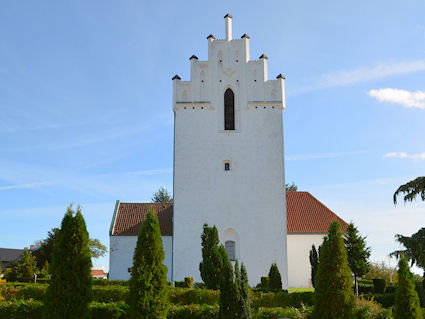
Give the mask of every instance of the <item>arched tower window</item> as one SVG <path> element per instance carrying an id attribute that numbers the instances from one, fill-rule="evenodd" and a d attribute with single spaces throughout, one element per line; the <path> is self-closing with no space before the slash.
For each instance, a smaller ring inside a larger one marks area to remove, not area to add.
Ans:
<path id="1" fill-rule="evenodd" d="M 235 125 L 234 98 L 234 94 L 232 90 L 228 88 L 225 92 L 224 97 L 224 114 L 225 130 L 235 130 Z"/>
<path id="2" fill-rule="evenodd" d="M 227 253 L 228 254 L 231 261 L 235 261 L 236 259 L 236 248 L 235 241 L 229 240 L 225 242 L 225 249 Z"/>

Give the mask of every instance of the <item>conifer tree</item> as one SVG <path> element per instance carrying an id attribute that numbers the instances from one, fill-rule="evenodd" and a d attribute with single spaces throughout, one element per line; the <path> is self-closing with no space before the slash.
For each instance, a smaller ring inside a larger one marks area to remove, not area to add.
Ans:
<path id="1" fill-rule="evenodd" d="M 365 237 L 362 237 L 353 223 L 350 223 L 347 228 L 346 234 L 344 238 L 345 246 L 347 253 L 348 264 L 354 276 L 355 284 L 355 288 L 356 294 L 358 297 L 358 277 L 362 277 L 369 271 L 370 267 L 368 260 L 370 256 L 370 248 L 366 246 Z"/>
<path id="2" fill-rule="evenodd" d="M 133 259 L 133 266 L 131 270 L 131 276 L 129 284 L 130 288 L 129 307 L 129 317 L 132 319 L 161 319 L 166 318 L 168 306 L 168 285 L 166 276 L 167 272 L 167 268 L 163 265 L 164 253 L 162 241 L 157 217 L 152 207 L 149 209 L 144 222 L 139 233 Z"/>
<path id="3" fill-rule="evenodd" d="M 27 248 L 25 248 L 24 253 L 18 261 L 17 264 L 17 272 L 19 279 L 23 280 L 24 281 L 30 281 L 33 279 L 35 271 L 36 271 L 36 261 L 35 257 L 31 255 Z"/>
<path id="4" fill-rule="evenodd" d="M 229 257 L 227 253 L 222 245 L 219 246 L 219 251 L 222 256 L 223 264 L 223 268 L 221 273 L 220 292 L 220 298 L 219 319 L 231 319 L 238 318 L 238 311 L 236 295 L 236 289 L 234 279 L 234 275 L 232 265 Z"/>
<path id="5" fill-rule="evenodd" d="M 88 318 L 89 312 L 88 305 L 92 299 L 92 291 L 91 262 L 90 253 L 88 245 L 88 236 L 85 221 L 78 206 L 76 214 L 72 209 L 70 205 L 62 221 L 57 243 L 54 245 L 52 261 L 50 269 L 52 277 L 46 292 L 43 307 L 43 319 L 67 318 L 72 319 L 81 319 Z"/>
<path id="6" fill-rule="evenodd" d="M 317 319 L 349 319 L 353 318 L 354 301 L 355 301 L 354 294 L 352 288 L 352 281 L 349 267 L 347 261 L 347 255 L 340 230 L 340 224 L 334 220 L 331 224 L 327 235 L 324 240 L 320 250 L 320 260 L 317 274 L 316 275 L 316 284 L 314 296 L 314 306 L 312 318 Z"/>
<path id="7" fill-rule="evenodd" d="M 238 261 L 235 262 L 234 271 L 234 278 L 235 294 L 234 299 L 235 297 L 235 306 L 234 304 L 235 310 L 235 318 L 241 318 L 241 315 L 243 306 L 243 302 L 241 298 L 241 274 Z"/>
<path id="8" fill-rule="evenodd" d="M 398 277 L 398 285 L 396 290 L 394 310 L 394 319 L 422 319 L 422 313 L 419 300 L 418 295 L 415 289 L 414 279 L 412 273 L 410 272 L 408 264 L 405 258 L 401 258 L 399 262 Z"/>
<path id="9" fill-rule="evenodd" d="M 272 263 L 271 268 L 270 267 L 268 278 L 269 276 L 269 288 L 272 290 L 277 291 L 281 291 L 282 289 L 282 285 L 281 276 L 278 268 L 276 264 L 277 263 Z"/>
<path id="10" fill-rule="evenodd" d="M 203 232 L 201 236 L 202 242 L 202 257 L 203 259 L 199 266 L 201 277 L 205 284 L 208 289 L 219 289 L 220 284 L 221 272 L 223 264 L 222 256 L 219 251 L 219 241 L 218 232 L 216 226 L 210 227 L 209 228 L 207 224 L 203 224 Z"/>
<path id="11" fill-rule="evenodd" d="M 240 284 L 241 282 L 240 295 L 241 299 L 240 314 L 240 318 L 243 319 L 250 319 L 251 317 L 250 301 L 249 296 L 249 292 L 248 277 L 246 269 L 243 263 L 241 265 L 241 277 Z"/>
<path id="12" fill-rule="evenodd" d="M 315 245 L 313 244 L 309 254 L 309 258 L 311 266 L 311 278 L 313 287 L 315 287 L 315 279 L 318 268 L 319 262 L 319 254 L 315 247 Z M 319 247 L 319 253 L 320 251 L 320 245 Z"/>

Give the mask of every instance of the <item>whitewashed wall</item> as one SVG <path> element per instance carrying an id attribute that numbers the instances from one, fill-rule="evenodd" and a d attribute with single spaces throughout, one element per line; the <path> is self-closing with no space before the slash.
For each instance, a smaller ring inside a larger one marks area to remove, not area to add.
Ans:
<path id="1" fill-rule="evenodd" d="M 276 262 L 280 270 L 285 289 L 288 285 L 286 238 L 286 198 L 284 190 L 284 161 L 283 138 L 284 79 L 268 80 L 267 71 L 267 59 L 249 60 L 249 38 L 232 40 L 228 33 L 225 40 L 208 39 L 208 61 L 199 61 L 195 58 L 191 59 L 191 81 L 180 81 L 177 77 L 173 82 L 173 109 L 175 113 L 174 164 L 174 225 L 173 280 L 182 280 L 186 276 L 193 276 L 195 281 L 200 281 L 199 266 L 201 259 L 201 235 L 204 223 L 217 226 L 222 243 L 228 235 L 236 239 L 236 255 L 246 266 L 250 284 L 254 285 L 260 281 L 260 277 L 268 274 L 271 263 Z M 224 131 L 224 94 L 227 88 L 231 88 L 235 95 L 235 131 Z M 224 171 L 224 161 L 231 161 L 231 171 Z M 227 18 L 227 31 L 230 22 Z"/>
<path id="2" fill-rule="evenodd" d="M 133 256 L 137 241 L 137 236 L 110 236 L 110 255 L 109 278 L 111 280 L 126 280 L 130 279 L 130 274 L 127 269 L 133 266 Z M 161 236 L 165 255 L 164 264 L 168 268 L 167 276 L 167 280 L 171 282 L 172 248 L 172 236 Z"/>
<path id="3" fill-rule="evenodd" d="M 299 288 L 312 287 L 311 280 L 311 267 L 309 259 L 309 253 L 314 243 L 316 250 L 322 244 L 325 234 L 315 234 L 311 233 L 299 234 L 293 234 L 289 233 L 287 237 L 288 251 L 288 265 L 289 287 L 294 288 Z"/>

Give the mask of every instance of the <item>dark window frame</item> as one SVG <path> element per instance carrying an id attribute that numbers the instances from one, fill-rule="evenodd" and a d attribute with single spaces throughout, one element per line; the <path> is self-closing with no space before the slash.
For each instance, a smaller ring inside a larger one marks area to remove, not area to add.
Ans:
<path id="1" fill-rule="evenodd" d="M 235 130 L 235 109 L 234 105 L 235 103 L 234 92 L 229 88 L 225 91 L 224 96 L 224 129 L 227 130 Z"/>

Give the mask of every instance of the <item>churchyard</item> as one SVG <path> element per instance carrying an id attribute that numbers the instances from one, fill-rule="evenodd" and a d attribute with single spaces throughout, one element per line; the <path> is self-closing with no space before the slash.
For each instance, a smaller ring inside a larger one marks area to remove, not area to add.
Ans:
<path id="1" fill-rule="evenodd" d="M 231 263 L 226 251 L 219 241 L 217 228 L 205 225 L 202 237 L 202 250 L 203 260 L 200 265 L 201 276 L 204 282 L 194 283 L 191 276 L 180 282 L 166 282 L 167 269 L 163 264 L 164 254 L 157 215 L 151 208 L 139 234 L 130 281 L 123 281 L 91 278 L 90 271 L 91 266 L 87 230 L 79 207 L 75 213 L 70 205 L 62 222 L 57 243 L 54 247 L 52 264 L 48 272 L 50 278 L 41 278 L 34 284 L 31 278 L 19 278 L 14 281 L 3 279 L 0 284 L 0 319 L 35 318 L 152 318 L 200 318 L 204 319 L 223 318 L 289 318 L 293 319 L 322 318 L 356 318 L 361 319 L 422 318 L 421 304 L 424 308 L 425 292 L 422 282 L 415 282 L 405 259 L 400 259 L 398 273 L 393 276 L 395 284 L 386 285 L 387 268 L 368 264 L 368 271 L 374 273 L 361 275 L 366 278 L 374 275 L 382 278 L 358 280 L 358 297 L 350 268 L 350 251 L 355 245 L 350 244 L 350 229 L 343 235 L 337 222 L 332 223 L 320 249 L 320 261 L 316 270 L 311 259 L 316 289 L 293 289 L 288 292 L 283 290 L 280 273 L 276 265 L 272 263 L 268 276 L 264 276 L 256 287 L 249 287 L 247 273 L 243 264 Z M 30 266 L 31 257 L 23 256 L 20 267 Z M 365 239 L 355 232 L 353 242 L 358 243 Z M 360 246 L 366 252 L 364 241 Z"/>

